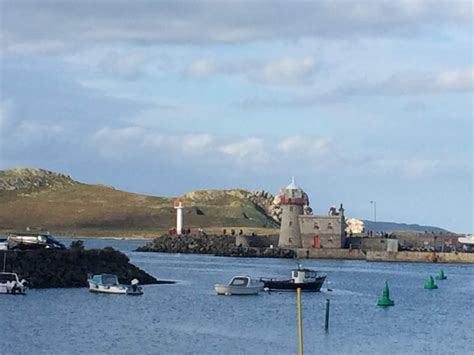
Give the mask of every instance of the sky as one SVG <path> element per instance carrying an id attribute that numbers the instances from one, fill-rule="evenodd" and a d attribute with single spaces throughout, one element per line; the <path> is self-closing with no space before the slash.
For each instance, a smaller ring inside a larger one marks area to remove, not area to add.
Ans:
<path id="1" fill-rule="evenodd" d="M 196 189 L 223 188 L 261 189 L 275 193 L 294 178 L 308 194 L 314 213 L 326 213 L 329 206 L 344 203 L 348 217 L 373 220 L 375 200 L 378 220 L 432 225 L 463 233 L 473 233 L 473 5 L 471 1 L 402 0 L 380 1 L 123 1 L 44 1 L 0 0 L 0 168 L 36 167 L 64 173 L 82 182 L 110 184 L 122 190 L 155 195 L 177 196 Z"/>

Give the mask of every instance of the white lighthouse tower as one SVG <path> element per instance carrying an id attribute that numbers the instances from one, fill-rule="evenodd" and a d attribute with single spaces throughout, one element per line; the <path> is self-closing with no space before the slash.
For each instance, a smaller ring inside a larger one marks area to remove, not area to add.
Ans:
<path id="1" fill-rule="evenodd" d="M 174 209 L 175 207 L 177 213 L 176 217 L 176 231 L 177 235 L 181 235 L 182 234 L 183 224 L 183 212 L 184 206 L 181 200 L 177 199 L 174 203 Z"/>

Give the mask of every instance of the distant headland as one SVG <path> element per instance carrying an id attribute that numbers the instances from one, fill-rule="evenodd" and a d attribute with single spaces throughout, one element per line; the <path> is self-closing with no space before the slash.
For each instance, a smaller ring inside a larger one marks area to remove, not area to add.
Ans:
<path id="1" fill-rule="evenodd" d="M 0 233 L 15 230 L 40 230 L 59 235 L 99 237 L 150 238 L 166 232 L 174 226 L 176 213 L 173 207 L 174 197 L 151 196 L 122 191 L 107 185 L 81 183 L 64 174 L 36 168 L 17 168 L 9 170 L 0 170 Z M 203 228 L 210 233 L 221 233 L 222 229 L 244 229 L 247 234 L 278 235 L 280 226 L 281 208 L 275 201 L 275 196 L 267 191 L 249 191 L 242 189 L 228 189 L 226 190 L 203 190 L 189 192 L 180 197 L 187 203 L 184 211 L 185 227 L 193 230 Z M 374 231 L 382 230 L 389 233 L 396 230 L 407 231 L 447 232 L 440 228 L 427 226 L 409 225 L 385 222 L 378 222 L 369 228 Z M 371 222 L 365 221 L 369 227 Z"/>

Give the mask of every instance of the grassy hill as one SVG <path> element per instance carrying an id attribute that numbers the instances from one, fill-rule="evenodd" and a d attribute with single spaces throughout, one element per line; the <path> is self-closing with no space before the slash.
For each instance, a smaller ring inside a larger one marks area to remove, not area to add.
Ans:
<path id="1" fill-rule="evenodd" d="M 56 235 L 83 236 L 148 237 L 156 236 L 175 226 L 176 213 L 173 207 L 174 197 L 160 197 L 131 193 L 117 190 L 110 186 L 79 183 L 68 176 L 41 169 L 18 168 L 9 170 L 0 170 L 0 234 L 13 230 L 18 231 L 24 230 L 28 227 L 32 230 L 47 230 Z M 255 193 L 240 189 L 206 190 L 190 192 L 180 197 L 185 203 L 184 218 L 185 228 L 202 228 L 211 233 L 219 233 L 224 229 L 241 229 L 259 234 L 277 234 L 279 225 L 269 216 L 273 214 L 270 205 L 274 198 L 263 192 Z M 445 231 L 440 228 L 387 222 L 377 222 L 365 221 L 367 230 L 388 232 L 395 231 Z"/>
<path id="2" fill-rule="evenodd" d="M 0 172 L 0 231 L 23 230 L 28 227 L 33 230 L 47 230 L 55 234 L 90 236 L 151 236 L 167 230 L 175 225 L 175 211 L 173 207 L 174 198 L 156 197 L 120 191 L 108 186 L 85 184 L 75 181 L 68 176 L 40 169 L 19 168 Z M 242 190 L 207 190 L 188 193 L 182 197 L 185 203 L 184 219 L 186 228 L 209 228 L 217 231 L 224 227 L 233 228 L 250 228 L 257 231 L 261 228 L 273 228 L 278 225 L 257 205 L 248 199 L 249 192 Z"/>

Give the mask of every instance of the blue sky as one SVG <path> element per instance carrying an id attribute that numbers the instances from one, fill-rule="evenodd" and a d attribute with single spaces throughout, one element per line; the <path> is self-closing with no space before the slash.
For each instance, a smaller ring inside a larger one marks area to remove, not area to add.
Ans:
<path id="1" fill-rule="evenodd" d="M 120 189 L 142 193 L 173 196 L 195 189 L 228 188 L 264 189 L 275 193 L 293 177 L 308 192 L 314 211 L 324 214 L 329 206 L 343 202 L 350 217 L 373 219 L 373 208 L 369 201 L 376 200 L 378 220 L 436 225 L 458 232 L 473 232 L 473 93 L 474 77 L 472 32 L 473 9 L 471 1 L 218 1 L 139 1 L 131 3 L 123 1 L 18 1 L 0 0 L 1 14 L 0 168 L 39 167 L 68 174 L 79 181 L 109 184 Z"/>

